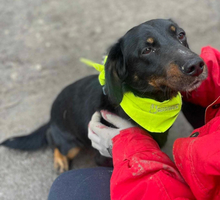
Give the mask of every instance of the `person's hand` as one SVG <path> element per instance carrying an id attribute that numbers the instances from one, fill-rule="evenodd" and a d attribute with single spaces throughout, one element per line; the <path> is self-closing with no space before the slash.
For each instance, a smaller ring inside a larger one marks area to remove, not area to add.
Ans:
<path id="1" fill-rule="evenodd" d="M 107 111 L 101 111 L 101 113 L 99 112 L 94 113 L 89 124 L 88 129 L 88 136 L 92 143 L 92 145 L 95 149 L 99 150 L 100 154 L 107 157 L 112 157 L 112 138 L 119 134 L 121 130 L 129 128 L 134 126 L 133 124 L 126 120 L 114 114 Z M 105 119 L 108 122 L 116 127 L 117 128 L 110 127 L 105 125 L 101 123 L 101 118 Z"/>

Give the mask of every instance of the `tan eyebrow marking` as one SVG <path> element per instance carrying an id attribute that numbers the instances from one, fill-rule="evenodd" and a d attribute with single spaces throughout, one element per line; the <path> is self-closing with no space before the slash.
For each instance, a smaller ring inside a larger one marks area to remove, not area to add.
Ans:
<path id="1" fill-rule="evenodd" d="M 133 77 L 134 81 L 138 81 L 139 79 L 138 75 L 135 73 Z"/>
<path id="2" fill-rule="evenodd" d="M 171 30 L 175 32 L 176 31 L 176 27 L 172 25 L 170 28 Z"/>
<path id="3" fill-rule="evenodd" d="M 147 42 L 151 44 L 154 42 L 154 39 L 151 37 L 147 39 Z"/>

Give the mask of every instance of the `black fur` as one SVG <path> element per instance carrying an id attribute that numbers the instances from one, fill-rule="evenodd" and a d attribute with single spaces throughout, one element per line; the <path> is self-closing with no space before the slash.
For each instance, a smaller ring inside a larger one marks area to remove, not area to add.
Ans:
<path id="1" fill-rule="evenodd" d="M 120 107 L 120 103 L 126 91 L 132 91 L 136 96 L 151 98 L 160 101 L 168 100 L 177 95 L 178 91 L 182 91 L 190 89 L 196 80 L 200 81 L 205 78 L 206 72 L 204 64 L 200 57 L 194 53 L 189 49 L 183 29 L 179 28 L 177 24 L 170 20 L 157 19 L 146 22 L 129 30 L 110 50 L 106 64 L 105 63 L 106 79 L 105 90 L 108 95 L 104 95 L 102 88 L 99 83 L 97 75 L 92 75 L 75 82 L 64 89 L 58 96 L 53 104 L 51 112 L 51 117 L 47 131 L 39 129 L 39 139 L 36 132 L 31 136 L 16 138 L 7 140 L 1 144 L 8 147 L 26 150 L 34 150 L 42 145 L 44 145 L 48 142 L 50 146 L 58 148 L 64 156 L 67 154 L 68 150 L 74 147 L 86 147 L 90 145 L 90 141 L 87 136 L 87 127 L 92 115 L 95 111 L 104 109 L 112 112 L 126 119 L 131 120 Z M 167 132 L 162 134 L 152 133 L 151 134 L 161 147 L 167 140 Z M 152 38 L 153 42 L 149 39 Z"/>

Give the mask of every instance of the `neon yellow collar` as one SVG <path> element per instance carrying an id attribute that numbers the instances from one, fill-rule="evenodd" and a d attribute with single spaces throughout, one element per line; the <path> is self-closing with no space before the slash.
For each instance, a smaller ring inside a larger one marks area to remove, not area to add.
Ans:
<path id="1" fill-rule="evenodd" d="M 148 131 L 158 133 L 162 133 L 169 129 L 172 125 L 176 119 L 181 109 L 182 104 L 182 100 L 180 92 L 176 97 L 169 100 L 163 101 L 164 102 L 159 102 L 155 100 L 147 98 L 143 98 L 136 96 L 131 92 L 126 92 L 123 97 L 122 101 L 120 105 L 127 115 L 131 118 L 138 124 Z M 99 81 L 102 86 L 105 85 L 105 74 L 104 65 L 99 64 L 89 60 L 81 58 L 81 62 L 93 67 L 100 72 L 99 77 Z M 105 63 L 107 59 L 106 55 L 104 62 Z"/>
<path id="2" fill-rule="evenodd" d="M 103 86 L 105 85 L 105 69 L 104 65 L 96 63 L 90 60 L 83 58 L 82 58 L 79 60 L 89 66 L 93 67 L 98 71 L 100 72 L 99 77 L 99 81 L 102 87 Z M 103 62 L 104 63 L 106 63 L 107 57 L 106 55 Z"/>

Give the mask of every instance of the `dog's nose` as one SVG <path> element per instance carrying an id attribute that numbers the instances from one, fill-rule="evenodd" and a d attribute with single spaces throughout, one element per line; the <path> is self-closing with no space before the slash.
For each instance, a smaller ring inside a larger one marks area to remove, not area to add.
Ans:
<path id="1" fill-rule="evenodd" d="M 186 75 L 193 76 L 199 76 L 203 71 L 205 63 L 200 59 L 195 59 L 193 60 L 183 67 L 182 66 L 182 70 Z"/>

